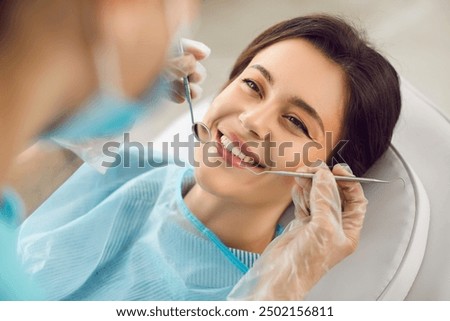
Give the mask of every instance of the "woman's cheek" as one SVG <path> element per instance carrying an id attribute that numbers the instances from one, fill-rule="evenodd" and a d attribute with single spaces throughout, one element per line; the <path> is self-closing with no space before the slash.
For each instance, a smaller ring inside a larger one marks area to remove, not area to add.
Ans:
<path id="1" fill-rule="evenodd" d="M 276 148 L 274 153 L 272 153 L 273 157 L 271 158 L 275 160 L 275 168 L 279 170 L 288 170 L 292 171 L 299 167 L 303 165 L 304 161 L 304 156 L 302 152 L 302 144 L 295 143 L 286 139 L 285 141 L 276 144 Z"/>
<path id="2" fill-rule="evenodd" d="M 213 127 L 216 122 L 221 118 L 225 116 L 229 111 L 230 108 L 228 108 L 224 105 L 216 98 L 211 104 L 208 109 L 204 116 L 202 121 L 210 127 Z"/>

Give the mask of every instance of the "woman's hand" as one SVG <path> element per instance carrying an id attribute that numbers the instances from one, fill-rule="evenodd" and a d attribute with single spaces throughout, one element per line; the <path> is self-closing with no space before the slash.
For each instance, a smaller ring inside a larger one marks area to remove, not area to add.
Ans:
<path id="1" fill-rule="evenodd" d="M 313 179 L 298 178 L 293 189 L 293 199 L 295 207 L 295 219 L 286 227 L 286 231 L 269 245 L 250 271 L 246 274 L 230 294 L 229 299 L 236 300 L 301 300 L 327 271 L 350 254 L 354 252 L 358 244 L 367 204 L 361 185 L 357 182 L 336 182 L 333 175 L 351 176 L 342 166 L 338 165 L 333 168 L 333 174 L 326 168 L 300 168 L 300 172 L 315 172 Z"/>
<path id="2" fill-rule="evenodd" d="M 210 49 L 205 45 L 203 43 L 187 39 L 182 39 L 182 43 L 184 52 L 184 55 L 169 59 L 164 75 L 171 83 L 169 97 L 173 102 L 180 103 L 185 102 L 185 91 L 182 77 L 188 76 L 190 85 L 192 99 L 199 98 L 202 93 L 202 89 L 200 85 L 206 77 L 206 69 L 201 65 L 199 61 L 207 58 L 210 53 Z"/>

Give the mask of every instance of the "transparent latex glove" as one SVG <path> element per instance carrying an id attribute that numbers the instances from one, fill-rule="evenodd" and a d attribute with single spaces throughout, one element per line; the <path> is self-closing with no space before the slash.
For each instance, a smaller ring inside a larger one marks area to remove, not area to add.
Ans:
<path id="1" fill-rule="evenodd" d="M 255 264 L 237 284 L 228 297 L 229 300 L 301 300 L 329 269 L 355 251 L 357 247 L 367 205 L 367 201 L 359 182 L 336 182 L 328 168 L 319 168 L 301 168 L 297 171 L 315 173 L 313 179 L 298 178 L 292 192 L 293 200 L 295 207 L 295 219 L 289 223 L 283 234 L 272 241 Z M 350 175 L 343 166 L 337 165 L 332 169 L 335 175 Z"/>
<path id="2" fill-rule="evenodd" d="M 178 55 L 175 57 L 169 59 L 163 76 L 171 83 L 169 97 L 173 102 L 180 103 L 185 102 L 185 92 L 182 77 L 188 76 L 191 92 L 191 98 L 195 99 L 200 97 L 202 93 L 202 89 L 200 85 L 206 77 L 206 70 L 199 61 L 207 58 L 211 51 L 206 45 L 200 42 L 183 38 L 182 41 L 184 52 L 182 56 Z"/>

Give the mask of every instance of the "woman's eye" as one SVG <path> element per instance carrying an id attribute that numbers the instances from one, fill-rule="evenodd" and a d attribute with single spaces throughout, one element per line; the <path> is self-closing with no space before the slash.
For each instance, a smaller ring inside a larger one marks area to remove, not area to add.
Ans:
<path id="1" fill-rule="evenodd" d="M 253 80 L 249 79 L 245 78 L 247 79 L 243 79 L 242 82 L 246 84 L 249 88 L 255 92 L 261 97 L 262 95 L 262 93 L 260 89 L 257 84 Z"/>
<path id="2" fill-rule="evenodd" d="M 308 128 L 306 126 L 303 122 L 295 117 L 291 116 L 282 116 L 285 118 L 289 121 L 297 128 L 307 135 L 307 136 L 311 138 L 311 137 L 309 134 Z"/>

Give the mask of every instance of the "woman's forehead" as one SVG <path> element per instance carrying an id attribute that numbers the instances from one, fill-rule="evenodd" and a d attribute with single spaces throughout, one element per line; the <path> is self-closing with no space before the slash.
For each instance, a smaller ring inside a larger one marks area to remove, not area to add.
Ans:
<path id="1" fill-rule="evenodd" d="M 275 83 L 282 81 L 292 83 L 292 86 L 309 84 L 314 85 L 320 85 L 315 88 L 312 86 L 308 89 L 315 90 L 328 90 L 334 87 L 336 92 L 342 89 L 345 93 L 345 74 L 341 67 L 306 40 L 302 39 L 291 39 L 276 43 L 262 50 L 255 56 L 247 67 L 250 68 L 256 64 L 261 65 L 269 71 Z M 282 85 L 289 85 L 285 83 Z"/>

